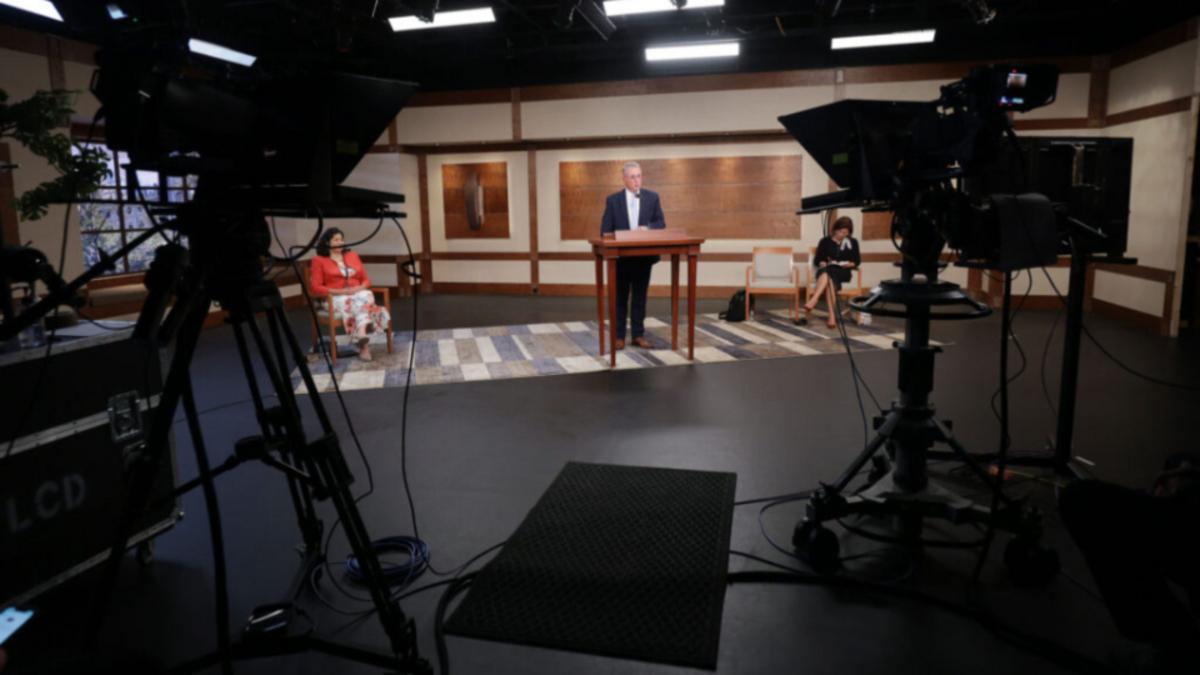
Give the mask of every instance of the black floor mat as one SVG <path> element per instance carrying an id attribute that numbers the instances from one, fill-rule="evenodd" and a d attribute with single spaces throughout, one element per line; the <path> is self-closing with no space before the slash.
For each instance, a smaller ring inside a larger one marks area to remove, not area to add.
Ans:
<path id="1" fill-rule="evenodd" d="M 446 626 L 447 633 L 711 669 L 716 669 L 736 480 L 736 474 L 576 463 L 568 463 L 494 561 L 481 571 Z"/>

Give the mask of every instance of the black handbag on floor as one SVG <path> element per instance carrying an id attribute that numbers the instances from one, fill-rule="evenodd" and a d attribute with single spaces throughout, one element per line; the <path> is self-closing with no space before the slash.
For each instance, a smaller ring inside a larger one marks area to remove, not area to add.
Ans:
<path id="1" fill-rule="evenodd" d="M 718 315 L 719 319 L 731 322 L 740 322 L 746 319 L 745 313 L 746 305 L 746 293 L 744 289 L 735 292 L 730 299 L 727 310 Z"/>

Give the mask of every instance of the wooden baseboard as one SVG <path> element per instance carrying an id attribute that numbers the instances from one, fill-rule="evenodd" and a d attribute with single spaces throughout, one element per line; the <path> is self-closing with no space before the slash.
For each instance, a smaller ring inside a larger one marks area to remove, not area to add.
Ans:
<path id="1" fill-rule="evenodd" d="M 594 297 L 596 290 L 594 284 L 540 284 L 538 288 L 540 295 L 555 296 Z M 724 286 L 698 286 L 697 291 L 697 299 L 716 299 L 723 298 L 727 299 L 735 292 L 744 287 Z M 670 285 L 655 285 L 650 287 L 648 296 L 654 298 L 670 298 Z M 686 297 L 686 284 L 681 284 L 681 296 Z"/>
<path id="2" fill-rule="evenodd" d="M 1116 304 L 1093 298 L 1092 303 L 1093 311 L 1099 315 L 1115 319 L 1154 334 L 1169 335 L 1169 327 L 1162 317 L 1142 312 Z"/>

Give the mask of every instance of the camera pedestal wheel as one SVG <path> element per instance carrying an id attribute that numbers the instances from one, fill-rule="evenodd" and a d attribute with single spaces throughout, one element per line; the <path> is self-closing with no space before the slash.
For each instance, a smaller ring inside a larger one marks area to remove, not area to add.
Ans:
<path id="1" fill-rule="evenodd" d="M 818 522 L 806 519 L 795 526 L 792 540 L 793 546 L 802 561 L 815 571 L 821 574 L 830 574 L 837 571 L 840 566 L 839 556 L 840 544 L 835 533 Z"/>

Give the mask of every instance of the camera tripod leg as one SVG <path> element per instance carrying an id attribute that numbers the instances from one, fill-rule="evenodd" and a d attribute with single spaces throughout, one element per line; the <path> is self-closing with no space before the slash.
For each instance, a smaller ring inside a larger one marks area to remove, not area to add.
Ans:
<path id="1" fill-rule="evenodd" d="M 254 370 L 244 332 L 247 326 L 252 335 L 259 356 L 273 388 L 278 389 L 284 381 L 290 383 L 290 378 L 276 371 L 254 314 L 232 322 L 239 354 L 255 408 L 258 420 L 268 446 L 276 446 L 285 457 L 291 456 L 289 445 L 286 441 L 287 433 L 286 426 L 281 418 L 284 414 L 282 408 L 268 410 L 254 374 Z M 306 552 L 321 550 L 323 525 L 316 514 L 310 487 L 289 473 L 285 473 L 291 498 Z M 281 406 L 286 402 L 280 398 Z"/>
<path id="2" fill-rule="evenodd" d="M 991 476 L 975 459 L 951 434 L 944 424 L 936 420 L 932 420 L 941 436 L 941 441 L 948 445 L 982 482 L 991 490 L 1001 489 L 1003 484 L 1003 476 Z M 1001 490 L 998 497 L 1008 506 L 1015 506 L 1015 501 L 1006 495 Z"/>
<path id="3" fill-rule="evenodd" d="M 876 434 L 868 443 L 860 454 L 842 474 L 831 489 L 840 494 L 859 473 L 862 469 L 888 440 L 900 421 L 900 416 L 894 409 L 885 417 L 883 422 L 877 430 Z"/>
<path id="4" fill-rule="evenodd" d="M 392 666 L 410 672 L 427 672 L 429 665 L 417 656 L 414 624 L 391 598 L 383 571 L 349 487 L 353 480 L 301 348 L 283 312 L 283 303 L 277 287 L 271 283 L 251 288 L 248 294 L 252 310 L 265 312 L 272 345 L 279 368 L 271 378 L 283 410 L 291 448 L 307 467 L 311 476 L 319 477 L 315 496 L 331 500 L 345 530 L 348 543 L 361 568 L 368 591 L 397 660 Z M 287 369 L 289 355 L 299 371 L 324 434 L 309 444 L 299 421 L 299 408 Z M 262 336 L 251 322 L 251 331 L 261 343 Z"/>
<path id="5" fill-rule="evenodd" d="M 229 629 L 229 605 L 226 562 L 219 509 L 213 476 L 209 462 L 194 396 L 190 373 L 184 376 L 182 387 L 182 402 L 197 464 L 197 468 L 202 480 L 202 486 L 211 535 L 214 563 L 215 608 L 217 624 L 217 641 L 222 675 L 232 675 L 232 656 Z"/>

